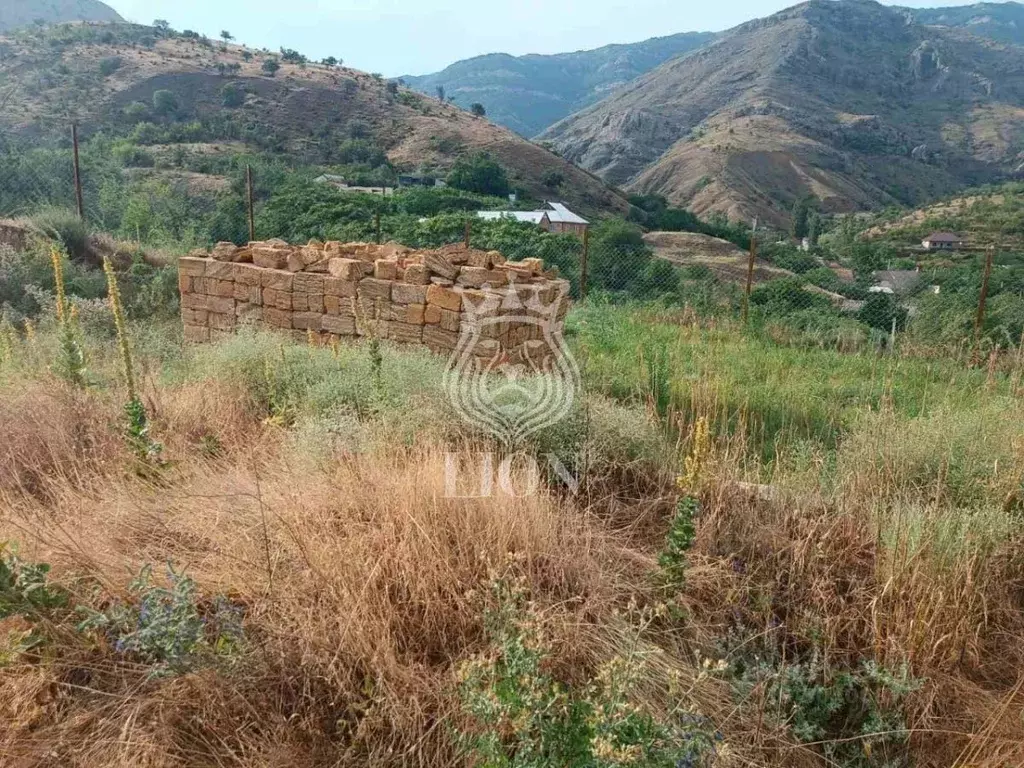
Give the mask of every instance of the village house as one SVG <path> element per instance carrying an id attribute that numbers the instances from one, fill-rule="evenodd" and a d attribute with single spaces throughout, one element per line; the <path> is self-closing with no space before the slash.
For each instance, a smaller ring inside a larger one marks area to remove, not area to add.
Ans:
<path id="1" fill-rule="evenodd" d="M 496 220 L 508 218 L 521 222 L 534 224 L 546 231 L 554 233 L 568 233 L 582 236 L 589 227 L 589 222 L 568 209 L 564 204 L 549 202 L 547 210 L 527 211 L 477 211 L 477 217 L 486 220 Z"/>
<path id="2" fill-rule="evenodd" d="M 939 250 L 957 250 L 965 247 L 966 241 L 958 235 L 948 232 L 934 232 L 922 241 L 922 247 L 926 250 L 932 251 Z"/>
<path id="3" fill-rule="evenodd" d="M 912 293 L 922 281 L 920 270 L 886 270 L 874 272 L 872 276 L 875 281 L 875 285 L 868 289 L 870 293 L 883 293 L 893 295 L 906 295 Z"/>

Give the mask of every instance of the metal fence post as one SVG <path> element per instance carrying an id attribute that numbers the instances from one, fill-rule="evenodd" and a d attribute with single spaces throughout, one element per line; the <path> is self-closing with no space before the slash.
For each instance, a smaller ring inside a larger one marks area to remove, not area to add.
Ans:
<path id="1" fill-rule="evenodd" d="M 254 199 L 252 175 L 251 165 L 247 163 L 246 170 L 247 204 L 248 214 L 248 219 L 249 237 L 250 243 L 256 241 L 254 211 Z"/>
<path id="2" fill-rule="evenodd" d="M 78 215 L 81 220 L 85 220 L 81 172 L 80 168 L 79 145 L 77 123 L 72 123 L 73 159 L 74 181 L 77 210 Z"/>
<path id="3" fill-rule="evenodd" d="M 745 325 L 748 321 L 749 309 L 749 304 L 752 287 L 756 257 L 756 234 L 758 223 L 756 216 L 752 228 L 746 280 L 742 313 L 742 320 Z"/>
<path id="4" fill-rule="evenodd" d="M 589 254 L 589 227 L 583 230 L 583 243 L 580 267 L 580 297 L 581 301 L 586 299 L 587 295 L 588 266 Z"/>

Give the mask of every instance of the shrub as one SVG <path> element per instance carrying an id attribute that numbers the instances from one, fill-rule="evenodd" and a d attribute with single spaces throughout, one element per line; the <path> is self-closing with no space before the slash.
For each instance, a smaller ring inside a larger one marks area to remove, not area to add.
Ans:
<path id="1" fill-rule="evenodd" d="M 469 157 L 464 157 L 457 160 L 449 173 L 447 181 L 450 186 L 466 191 L 502 197 L 507 196 L 512 189 L 505 169 L 487 153 L 480 152 Z"/>
<path id="2" fill-rule="evenodd" d="M 218 597 L 209 610 L 201 610 L 200 600 L 194 580 L 167 564 L 168 587 L 163 587 L 152 584 L 152 566 L 146 565 L 129 587 L 130 601 L 116 602 L 99 612 L 80 606 L 84 618 L 79 625 L 79 631 L 101 631 L 112 641 L 117 652 L 139 659 L 153 666 L 152 677 L 191 671 L 205 659 L 218 654 L 227 654 L 236 649 L 242 638 L 239 610 L 223 597 Z"/>
<path id="3" fill-rule="evenodd" d="M 541 181 L 544 186 L 553 189 L 559 188 L 564 182 L 564 175 L 559 171 L 553 169 L 546 172 L 542 177 Z"/>
<path id="4" fill-rule="evenodd" d="M 89 226 L 73 211 L 55 207 L 45 209 L 33 215 L 31 221 L 31 226 L 33 230 L 49 239 L 59 243 L 68 254 L 75 259 L 83 259 L 89 254 L 90 242 Z"/>
<path id="5" fill-rule="evenodd" d="M 100 73 L 103 77 L 107 77 L 113 74 L 121 68 L 123 64 L 123 60 L 121 57 L 115 56 L 105 58 L 100 61 L 99 68 Z"/>
<path id="6" fill-rule="evenodd" d="M 235 83 L 227 83 L 221 90 L 221 97 L 222 105 L 227 108 L 237 108 L 244 105 L 246 98 L 246 93 L 243 87 Z"/>
<path id="7" fill-rule="evenodd" d="M 179 102 L 175 92 L 168 90 L 162 89 L 154 92 L 153 97 L 153 107 L 156 114 L 162 116 L 168 116 L 173 114 L 179 109 Z"/>
<path id="8" fill-rule="evenodd" d="M 484 117 L 486 114 L 486 109 L 482 104 L 478 103 L 474 103 L 470 105 L 470 110 L 473 115 L 477 117 Z"/>
<path id="9" fill-rule="evenodd" d="M 264 74 L 269 77 L 275 77 L 277 72 L 280 70 L 281 66 L 277 59 L 273 58 L 269 58 L 264 61 L 261 66 L 261 69 Z"/>

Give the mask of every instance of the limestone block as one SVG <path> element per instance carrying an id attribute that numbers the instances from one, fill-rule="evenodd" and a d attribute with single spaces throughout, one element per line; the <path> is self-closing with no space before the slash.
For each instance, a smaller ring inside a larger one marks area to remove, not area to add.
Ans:
<path id="1" fill-rule="evenodd" d="M 356 327 L 355 318 L 351 316 L 339 316 L 325 315 L 321 317 L 321 326 L 322 330 L 335 334 L 349 336 L 355 335 L 356 331 Z"/>
<path id="2" fill-rule="evenodd" d="M 460 327 L 460 312 L 444 309 L 440 309 L 440 327 L 444 330 L 456 332 Z"/>
<path id="3" fill-rule="evenodd" d="M 209 327 L 224 330 L 229 330 L 234 328 L 236 319 L 234 313 L 234 308 L 232 305 L 232 310 L 230 314 L 224 314 L 211 312 L 208 317 L 208 321 Z"/>
<path id="4" fill-rule="evenodd" d="M 421 285 L 411 285 L 403 283 L 395 283 L 392 290 L 392 300 L 397 304 L 422 304 L 426 303 L 427 286 Z"/>
<path id="5" fill-rule="evenodd" d="M 305 312 L 309 310 L 308 298 L 308 294 L 295 291 L 291 295 L 291 308 L 297 312 Z"/>
<path id="6" fill-rule="evenodd" d="M 180 301 L 183 308 L 198 310 L 208 310 L 208 305 L 209 297 L 203 294 L 195 293 L 183 294 Z"/>
<path id="7" fill-rule="evenodd" d="M 398 263 L 394 261 L 383 259 L 377 259 L 374 263 L 374 275 L 375 279 L 393 281 L 397 279 Z"/>
<path id="8" fill-rule="evenodd" d="M 192 325 L 205 326 L 208 322 L 208 312 L 204 310 L 191 309 L 182 307 L 182 316 L 183 322 L 187 325 Z"/>
<path id="9" fill-rule="evenodd" d="M 421 343 L 422 341 L 424 326 L 417 324 L 410 324 L 399 322 L 393 322 L 389 324 L 389 339 L 399 343 Z"/>
<path id="10" fill-rule="evenodd" d="M 280 329 L 292 329 L 291 311 L 277 309 L 276 307 L 264 307 L 263 312 L 263 320 L 272 327 Z"/>
<path id="11" fill-rule="evenodd" d="M 324 300 L 325 298 L 323 294 L 307 294 L 307 303 L 309 311 L 321 313 L 324 313 L 325 309 Z"/>
<path id="12" fill-rule="evenodd" d="M 357 283 L 354 281 L 345 280 L 335 277 L 324 277 L 324 294 L 328 296 L 343 297 L 355 297 L 357 294 Z"/>
<path id="13" fill-rule="evenodd" d="M 325 277 L 320 274 L 314 274 L 302 273 L 294 275 L 293 282 L 293 290 L 297 292 L 302 292 L 310 294 L 323 294 L 325 291 Z"/>
<path id="14" fill-rule="evenodd" d="M 328 265 L 328 273 L 333 277 L 349 281 L 359 281 L 363 276 L 363 270 L 361 262 L 354 259 L 344 258 L 332 258 Z"/>
<path id="15" fill-rule="evenodd" d="M 425 265 L 431 274 L 437 276 L 450 280 L 454 280 L 457 276 L 460 268 L 454 264 L 446 257 L 438 253 L 428 253 L 425 257 Z"/>
<path id="16" fill-rule="evenodd" d="M 273 269 L 286 269 L 288 262 L 288 258 L 292 252 L 291 248 L 275 246 L 269 246 L 265 244 L 254 244 L 251 248 L 253 263 L 262 268 Z"/>
<path id="17" fill-rule="evenodd" d="M 189 293 L 193 291 L 193 282 L 194 278 L 183 273 L 179 273 L 178 282 L 179 292 L 183 294 Z"/>
<path id="18" fill-rule="evenodd" d="M 219 297 L 213 297 L 207 297 L 207 309 L 212 313 L 217 313 L 234 316 L 234 308 L 235 302 L 233 298 Z"/>
<path id="19" fill-rule="evenodd" d="M 249 286 L 260 286 L 262 278 L 262 270 L 254 265 L 241 263 L 235 263 L 233 271 L 233 278 L 236 283 L 240 283 Z"/>
<path id="20" fill-rule="evenodd" d="M 207 266 L 205 276 L 209 278 L 214 278 L 222 280 L 234 280 L 235 266 L 233 263 L 228 263 L 215 261 L 211 261 Z"/>
<path id="21" fill-rule="evenodd" d="M 322 315 L 319 313 L 307 312 L 293 312 L 291 317 L 293 329 L 321 331 L 321 321 Z"/>
<path id="22" fill-rule="evenodd" d="M 211 256 L 215 261 L 222 262 L 235 262 L 235 256 L 239 249 L 234 243 L 228 242 L 220 242 L 211 250 Z"/>
<path id="23" fill-rule="evenodd" d="M 262 278 L 261 283 L 264 288 L 272 288 L 276 290 L 290 292 L 293 288 L 294 275 L 286 271 L 276 270 L 261 270 L 261 276 Z"/>
<path id="24" fill-rule="evenodd" d="M 187 275 L 193 277 L 203 277 L 206 273 L 206 268 L 209 260 L 203 258 L 199 258 L 188 256 L 179 257 L 178 269 L 179 267 L 179 274 Z"/>
<path id="25" fill-rule="evenodd" d="M 426 305 L 424 311 L 424 320 L 425 324 L 434 325 L 439 325 L 441 318 L 441 308 L 435 305 Z"/>
<path id="26" fill-rule="evenodd" d="M 452 350 L 458 345 L 458 334 L 428 325 L 423 328 L 422 342 L 432 349 L 441 350 Z"/>
<path id="27" fill-rule="evenodd" d="M 391 281 L 368 277 L 361 280 L 358 285 L 358 296 L 361 298 L 385 299 L 390 301 L 391 297 L 391 291 L 393 284 Z"/>
<path id="28" fill-rule="evenodd" d="M 426 266 L 422 264 L 411 264 L 406 266 L 403 277 L 404 282 L 413 285 L 426 285 L 430 283 L 430 273 Z"/>
<path id="29" fill-rule="evenodd" d="M 441 308 L 457 312 L 461 310 L 462 304 L 462 294 L 450 288 L 436 285 L 432 285 L 428 287 L 426 297 L 428 304 L 432 304 Z"/>
<path id="30" fill-rule="evenodd" d="M 474 250 L 469 253 L 466 266 L 488 270 L 492 267 L 492 263 L 491 252 Z"/>
<path id="31" fill-rule="evenodd" d="M 466 266 L 461 268 L 458 278 L 456 282 L 460 285 L 475 288 L 479 288 L 489 282 L 490 270 L 480 267 Z"/>
<path id="32" fill-rule="evenodd" d="M 405 306 L 405 312 L 403 316 L 394 318 L 403 323 L 413 325 L 424 325 L 425 321 L 425 313 L 426 305 L 422 304 L 410 304 Z"/>

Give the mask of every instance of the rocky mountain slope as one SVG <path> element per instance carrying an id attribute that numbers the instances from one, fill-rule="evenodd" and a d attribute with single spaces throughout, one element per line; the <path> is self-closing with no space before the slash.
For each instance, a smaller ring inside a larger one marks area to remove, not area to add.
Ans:
<path id="1" fill-rule="evenodd" d="M 483 104 L 492 120 L 528 137 L 535 136 L 559 120 L 602 99 L 614 90 L 675 56 L 697 49 L 715 38 L 713 33 L 691 32 L 656 38 L 633 44 L 611 45 L 593 50 L 551 55 L 512 56 L 504 53 L 495 53 L 456 62 L 440 72 L 422 76 L 407 76 L 402 79 L 414 89 L 433 96 L 440 85 L 458 106 L 467 108 L 474 103 Z"/>
<path id="2" fill-rule="evenodd" d="M 0 140 L 4 133 L 41 142 L 50 137 L 65 139 L 71 122 L 77 119 L 86 137 L 101 128 L 115 135 L 129 134 L 140 144 L 201 142 L 233 142 L 275 153 L 297 156 L 317 165 L 335 163 L 338 148 L 358 139 L 355 151 L 382 149 L 399 171 L 444 174 L 457 157 L 487 150 L 507 168 L 514 183 L 540 198 L 551 196 L 550 176 L 560 174 L 559 197 L 585 213 L 625 211 L 626 200 L 602 181 L 505 128 L 371 75 L 347 68 L 323 66 L 272 54 L 127 24 L 66 26 L 25 31 L 0 40 Z M 263 67 L 272 60 L 281 68 L 270 74 Z"/>
<path id="3" fill-rule="evenodd" d="M 843 212 L 896 204 L 912 204 L 1018 171 L 1024 159 L 1024 49 L 954 29 L 917 24 L 902 11 L 865 0 L 813 0 L 764 19 L 743 24 L 704 48 L 665 63 L 599 103 L 556 124 L 543 135 L 562 155 L 613 182 L 641 192 L 662 194 L 702 215 L 716 210 L 737 218 L 755 216 L 782 227 L 795 200 L 810 194 L 826 212 Z"/>
<path id="4" fill-rule="evenodd" d="M 994 3 L 985 2 L 972 5 L 936 8 L 900 9 L 917 23 L 921 24 L 963 29 L 977 35 L 1008 43 L 1024 44 L 1024 5 L 1016 2 Z"/>
<path id="5" fill-rule="evenodd" d="M 0 33 L 28 26 L 38 22 L 50 24 L 79 21 L 106 22 L 117 22 L 122 20 L 118 13 L 108 6 L 97 0 L 0 0 Z"/>

